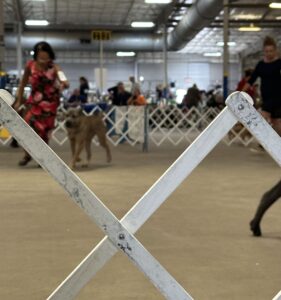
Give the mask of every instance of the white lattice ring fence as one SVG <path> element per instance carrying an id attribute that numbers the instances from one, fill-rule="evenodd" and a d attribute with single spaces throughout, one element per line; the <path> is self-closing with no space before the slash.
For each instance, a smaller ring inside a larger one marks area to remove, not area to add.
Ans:
<path id="1" fill-rule="evenodd" d="M 113 146 L 117 146 L 122 143 L 126 142 L 132 146 L 140 144 L 147 150 L 151 144 L 158 146 L 168 142 L 175 146 L 182 142 L 189 144 L 205 129 L 220 112 L 219 108 L 209 108 L 199 109 L 194 107 L 189 110 L 186 110 L 173 105 L 161 107 L 152 105 L 145 107 L 123 106 L 115 106 L 103 108 L 98 105 L 89 104 L 90 110 L 83 110 L 85 115 L 91 115 L 98 111 L 102 111 L 104 116 L 104 121 L 108 127 L 107 136 L 108 140 Z M 61 146 L 68 142 L 67 133 L 62 115 L 66 112 L 64 105 L 59 106 L 56 126 L 52 133 L 52 141 Z M 228 134 L 222 140 L 225 144 L 230 145 L 233 143 L 238 142 L 246 146 L 254 141 L 254 137 L 248 134 L 244 137 L 247 130 L 244 126 L 236 130 L 238 128 L 231 128 Z M 0 143 L 4 145 L 9 144 L 11 137 L 7 130 L 0 125 Z M 98 145 L 98 141 L 94 139 L 93 143 Z"/>
<path id="2" fill-rule="evenodd" d="M 104 265 L 118 250 L 124 253 L 149 279 L 153 283 L 166 299 L 175 300 L 188 300 L 193 298 L 160 264 L 143 246 L 133 235 L 143 224 L 159 207 L 180 184 L 199 164 L 235 124 L 239 120 L 258 140 L 280 166 L 281 162 L 281 141 L 278 135 L 252 106 L 248 101 L 246 94 L 238 92 L 231 94 L 227 100 L 227 106 L 196 139 L 120 221 L 111 212 L 101 201 L 65 164 L 40 138 L 7 103 L 11 97 L 6 91 L 0 90 L 0 119 L 3 125 L 16 137 L 18 141 L 47 172 L 67 191 L 71 198 L 100 228 L 106 236 L 47 299 L 74 299 L 81 289 Z"/>

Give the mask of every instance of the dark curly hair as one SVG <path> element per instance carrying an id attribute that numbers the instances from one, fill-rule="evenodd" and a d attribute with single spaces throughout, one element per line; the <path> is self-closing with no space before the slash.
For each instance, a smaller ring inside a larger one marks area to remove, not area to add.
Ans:
<path id="1" fill-rule="evenodd" d="M 33 55 L 33 59 L 36 60 L 38 55 L 38 52 L 41 51 L 47 52 L 52 60 L 55 60 L 55 54 L 52 48 L 47 42 L 43 41 L 41 41 L 36 44 L 33 49 L 34 53 Z"/>

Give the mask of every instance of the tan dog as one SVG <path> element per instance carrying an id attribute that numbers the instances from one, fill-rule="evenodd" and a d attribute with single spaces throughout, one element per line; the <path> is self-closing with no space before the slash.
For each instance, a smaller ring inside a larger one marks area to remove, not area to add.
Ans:
<path id="1" fill-rule="evenodd" d="M 111 154 L 110 149 L 107 142 L 106 135 L 106 128 L 102 118 L 102 112 L 97 112 L 91 116 L 87 116 L 83 114 L 82 109 L 78 108 L 69 108 L 65 115 L 66 119 L 65 124 L 70 142 L 71 147 L 72 155 L 70 166 L 73 170 L 76 166 L 76 163 L 80 161 L 80 155 L 84 147 L 86 151 L 87 157 L 87 162 L 82 165 L 88 167 L 91 157 L 91 143 L 94 136 L 97 135 L 100 145 L 105 148 L 107 157 L 107 162 L 111 162 Z"/>

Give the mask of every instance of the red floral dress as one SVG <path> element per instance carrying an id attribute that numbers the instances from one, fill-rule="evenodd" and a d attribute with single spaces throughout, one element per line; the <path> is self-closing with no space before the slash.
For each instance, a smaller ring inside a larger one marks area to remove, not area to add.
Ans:
<path id="1" fill-rule="evenodd" d="M 50 130 L 54 129 L 56 112 L 59 104 L 60 94 L 60 86 L 57 75 L 57 71 L 54 64 L 51 62 L 47 70 L 38 70 L 36 67 L 36 62 L 32 60 L 27 63 L 27 67 L 29 68 L 30 72 L 29 82 L 31 85 L 31 93 L 25 104 L 27 109 L 24 119 L 38 134 L 45 142 L 48 142 L 48 137 Z"/>

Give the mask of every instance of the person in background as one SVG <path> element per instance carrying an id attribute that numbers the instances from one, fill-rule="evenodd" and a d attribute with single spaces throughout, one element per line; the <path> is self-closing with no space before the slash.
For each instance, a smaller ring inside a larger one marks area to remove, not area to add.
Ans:
<path id="1" fill-rule="evenodd" d="M 252 75 L 253 71 L 252 69 L 247 69 L 244 71 L 244 75 L 240 81 L 238 82 L 236 90 L 238 91 L 242 91 L 246 83 L 248 83 L 248 82 Z M 252 92 L 251 87 L 251 85 L 246 92 L 250 91 L 249 92 L 250 97 Z"/>
<path id="2" fill-rule="evenodd" d="M 207 105 L 208 97 L 207 99 L 206 91 L 204 90 L 200 90 L 200 100 L 198 106 L 202 112 L 203 109 L 204 111 L 204 109 Z"/>
<path id="3" fill-rule="evenodd" d="M 183 107 L 185 107 L 189 109 L 193 107 L 193 106 L 197 107 L 201 99 L 201 97 L 199 89 L 198 89 L 196 84 L 195 84 L 187 90 L 187 94 L 184 97 L 182 103 Z"/>
<path id="4" fill-rule="evenodd" d="M 25 67 L 24 73 L 18 89 L 16 102 L 14 107 L 17 111 L 23 103 L 27 109 L 25 110 L 24 119 L 37 133 L 46 143 L 48 143 L 51 132 L 55 125 L 55 120 L 57 109 L 60 103 L 60 96 L 62 89 L 67 88 L 69 85 L 64 73 L 60 70 L 59 66 L 54 63 L 55 58 L 55 54 L 51 46 L 46 42 L 43 41 L 36 44 L 34 48 L 33 60 L 28 61 Z M 24 156 L 19 162 L 19 166 L 25 166 L 31 160 L 31 156 L 25 151 Z M 29 82 L 31 86 L 31 93 L 28 99 L 25 102 L 23 96 L 24 88 Z"/>
<path id="5" fill-rule="evenodd" d="M 112 105 L 117 106 L 127 106 L 128 99 L 131 97 L 131 93 L 127 92 L 125 89 L 124 83 L 119 81 L 117 85 L 113 87 L 108 89 L 109 94 L 112 101 Z M 109 133 L 110 131 L 110 136 L 115 135 L 116 135 L 116 132 L 114 128 L 111 127 L 115 127 L 116 117 L 116 110 L 112 110 L 109 116 L 110 122 L 107 122 L 107 126 Z"/>
<path id="6" fill-rule="evenodd" d="M 75 89 L 67 101 L 66 106 L 66 107 L 71 106 L 75 106 L 73 107 L 81 105 L 81 103 L 84 103 L 81 100 L 79 89 Z"/>
<path id="7" fill-rule="evenodd" d="M 252 75 L 253 71 L 252 69 L 246 69 L 244 72 L 244 76 L 242 78 L 238 83 L 236 89 L 236 91 L 244 91 L 243 90 L 245 86 L 247 82 L 248 84 L 248 82 Z M 248 89 L 246 90 L 244 90 L 246 92 L 250 95 L 253 100 L 255 100 L 255 91 L 253 86 L 248 86 Z"/>
<path id="8" fill-rule="evenodd" d="M 127 92 L 125 89 L 124 83 L 119 81 L 117 85 L 113 87 L 108 89 L 109 94 L 110 93 L 113 105 L 122 106 L 126 106 L 127 104 L 128 99 L 131 97 L 131 93 Z"/>
<path id="9" fill-rule="evenodd" d="M 243 89 L 250 79 L 253 73 L 253 69 L 247 69 L 244 71 L 244 75 L 242 79 L 238 82 L 237 86 L 236 91 L 244 91 L 250 95 L 254 102 L 254 107 L 257 108 L 258 108 L 259 89 L 259 85 L 257 84 L 249 85 L 247 90 Z"/>
<path id="10" fill-rule="evenodd" d="M 264 40 L 263 47 L 264 56 L 263 60 L 259 61 L 255 68 L 251 77 L 245 85 L 242 91 L 246 91 L 254 84 L 259 76 L 261 80 L 261 86 L 260 86 L 262 102 L 261 111 L 262 116 L 269 122 L 279 135 L 281 135 L 281 68 L 281 60 L 278 52 L 277 45 L 274 39 L 270 37 L 266 37 Z"/>
<path id="11" fill-rule="evenodd" d="M 128 105 L 142 106 L 147 104 L 147 100 L 145 98 L 141 93 L 139 88 L 135 88 L 134 92 L 130 98 L 129 97 L 127 104 L 128 102 Z"/>
<path id="12" fill-rule="evenodd" d="M 87 102 L 87 97 L 89 89 L 89 85 L 88 81 L 85 77 L 81 76 L 83 77 L 80 77 L 79 82 L 80 80 L 80 84 L 79 91 L 80 101 L 83 103 Z"/>
<path id="13" fill-rule="evenodd" d="M 158 84 L 156 87 L 156 101 L 158 104 L 161 100 L 163 96 L 163 88 L 162 84 Z"/>
<path id="14" fill-rule="evenodd" d="M 130 93 L 133 94 L 135 90 L 136 89 L 140 89 L 140 87 L 139 83 L 137 83 L 134 76 L 130 76 L 129 78 L 129 82 L 131 83 Z"/>

